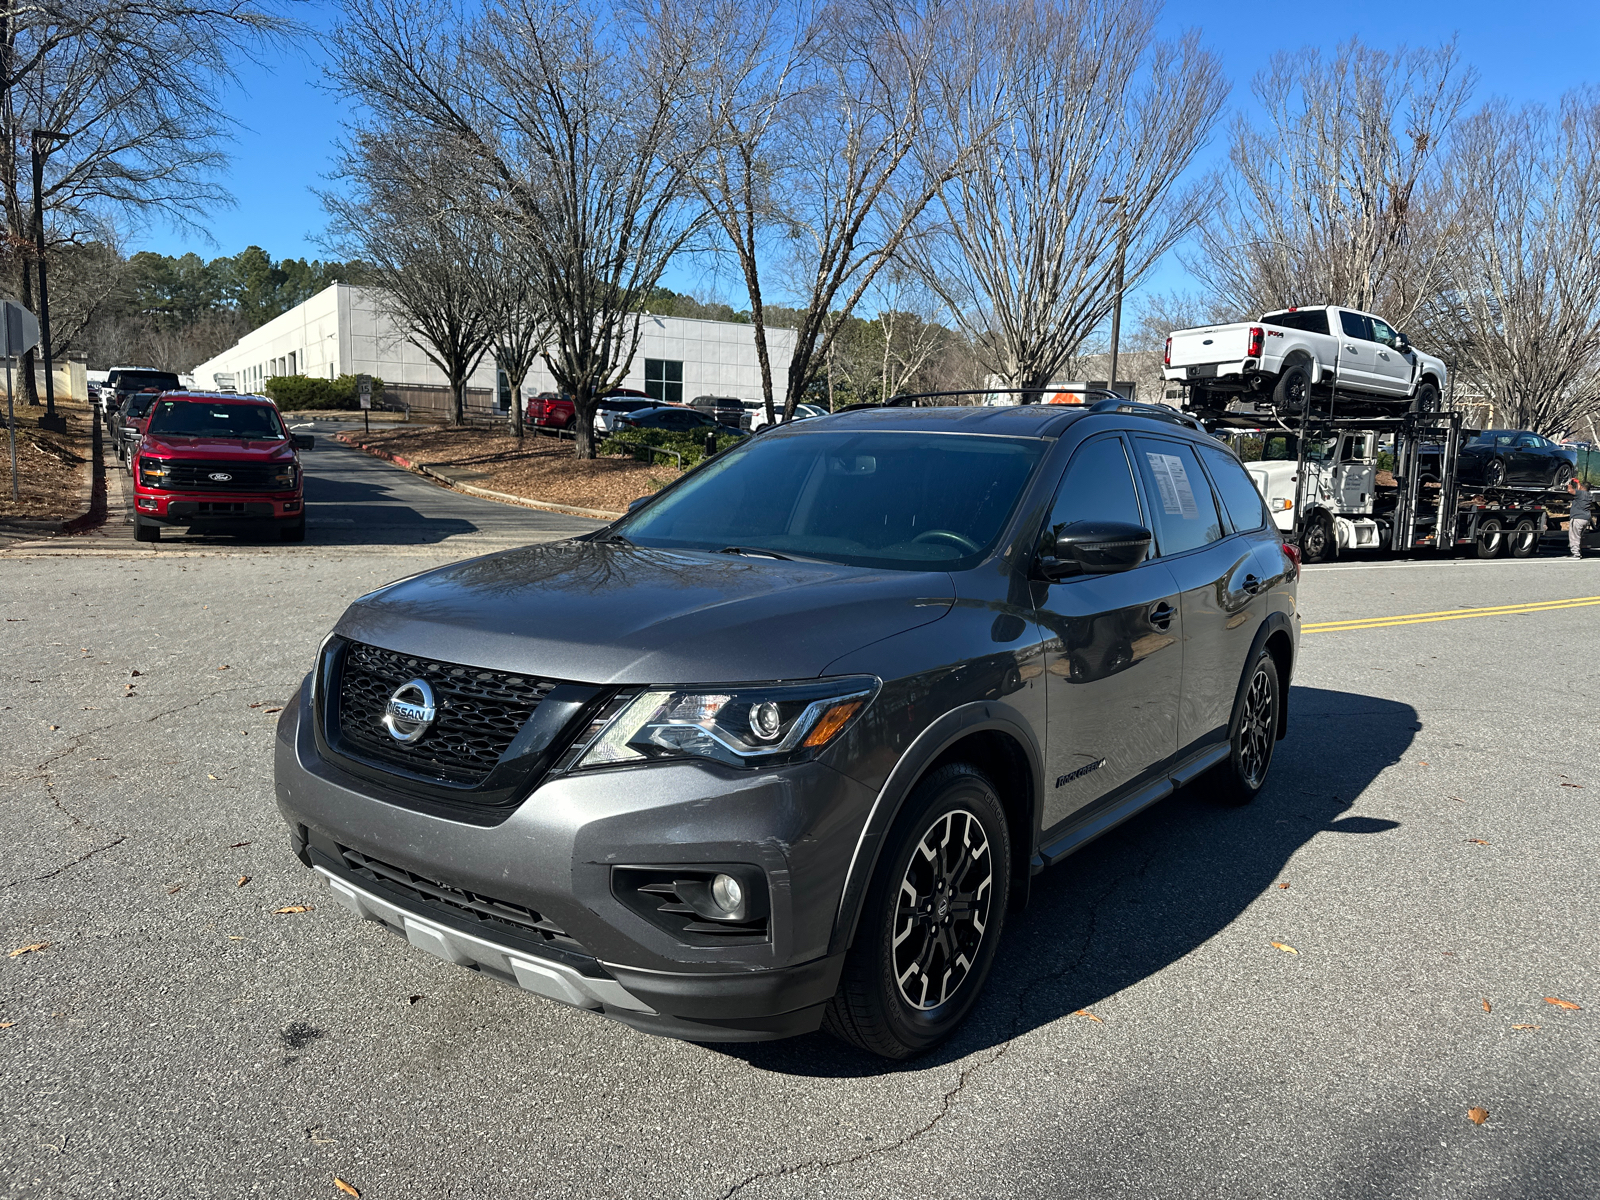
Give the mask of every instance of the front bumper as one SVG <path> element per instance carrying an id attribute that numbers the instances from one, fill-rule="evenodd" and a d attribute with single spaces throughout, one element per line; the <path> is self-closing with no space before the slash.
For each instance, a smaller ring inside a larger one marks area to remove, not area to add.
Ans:
<path id="1" fill-rule="evenodd" d="M 848 862 L 874 794 L 847 776 L 815 762 L 749 773 L 689 762 L 604 770 L 548 779 L 497 823 L 485 824 L 427 809 L 322 757 L 311 734 L 312 709 L 303 689 L 282 717 L 276 747 L 276 792 L 299 856 L 324 878 L 344 905 L 403 934 L 413 946 L 557 1001 L 593 1011 L 647 1031 L 695 1040 L 748 1042 L 815 1030 L 836 987 L 843 955 L 828 953 Z M 613 866 L 695 867 L 712 862 L 759 866 L 771 899 L 767 938 L 690 945 L 618 898 Z M 449 893 L 467 893 L 534 910 L 571 939 L 550 947 L 428 902 L 347 869 L 361 855 L 414 875 Z"/>
<path id="2" fill-rule="evenodd" d="M 302 517 L 304 513 L 303 497 L 297 492 L 272 493 L 250 492 L 224 493 L 197 493 L 165 492 L 136 488 L 136 511 L 147 521 L 172 525 L 189 525 L 212 522 L 286 520 Z"/>

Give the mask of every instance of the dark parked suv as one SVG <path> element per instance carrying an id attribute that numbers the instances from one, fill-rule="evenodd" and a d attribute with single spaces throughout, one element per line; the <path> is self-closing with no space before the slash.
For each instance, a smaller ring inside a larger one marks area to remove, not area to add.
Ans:
<path id="1" fill-rule="evenodd" d="M 950 1034 L 977 1000 L 1007 919 L 1027 898 L 1029 877 L 1203 773 L 1225 797 L 1247 801 L 1261 788 L 1286 721 L 1285 699 L 1298 642 L 1297 567 L 1233 453 L 1174 411 L 1109 401 L 1085 410 L 1050 406 L 866 409 L 768 429 L 705 463 L 597 534 L 482 557 L 392 584 L 358 599 L 337 623 L 278 727 L 275 787 L 297 853 L 356 914 L 382 922 L 428 953 L 648 1031 L 714 1042 L 772 1039 L 822 1028 L 893 1059 L 921 1053 Z"/>

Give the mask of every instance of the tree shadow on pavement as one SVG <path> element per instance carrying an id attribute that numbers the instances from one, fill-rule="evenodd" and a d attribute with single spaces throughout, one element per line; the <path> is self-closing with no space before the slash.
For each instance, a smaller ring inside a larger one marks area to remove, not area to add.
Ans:
<path id="1" fill-rule="evenodd" d="M 902 1065 L 879 1060 L 820 1033 L 784 1042 L 721 1046 L 717 1049 L 769 1071 L 809 1076 L 854 1077 L 943 1066 L 1091 1006 L 1168 967 L 1222 931 L 1276 881 L 1292 854 L 1318 834 L 1367 835 L 1394 829 L 1396 821 L 1342 816 L 1382 770 L 1401 759 L 1419 728 L 1417 711 L 1407 704 L 1353 693 L 1298 687 L 1291 690 L 1289 735 L 1277 746 L 1268 785 L 1251 805 L 1233 808 L 1207 795 L 1204 782 L 1185 788 L 1034 879 L 1031 902 L 1025 912 L 1009 914 L 999 954 L 981 1001 L 952 1042 L 931 1054 Z M 1358 846 L 1351 870 L 1360 871 Z"/>

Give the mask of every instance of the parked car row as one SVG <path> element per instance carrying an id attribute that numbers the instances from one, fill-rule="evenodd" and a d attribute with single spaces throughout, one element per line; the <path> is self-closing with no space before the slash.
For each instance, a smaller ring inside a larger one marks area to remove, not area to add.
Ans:
<path id="1" fill-rule="evenodd" d="M 593 428 L 598 437 L 624 428 L 702 429 L 718 424 L 728 431 L 749 433 L 768 425 L 764 402 L 723 396 L 700 395 L 685 405 L 665 402 L 637 389 L 616 388 L 599 399 Z M 541 393 L 527 401 L 524 424 L 535 429 L 573 430 L 577 420 L 575 404 L 571 396 L 554 391 Z M 794 420 L 804 420 L 824 415 L 826 410 L 816 405 L 801 404 L 796 407 Z M 705 421 L 689 421 L 663 414 L 693 412 L 708 417 Z"/>

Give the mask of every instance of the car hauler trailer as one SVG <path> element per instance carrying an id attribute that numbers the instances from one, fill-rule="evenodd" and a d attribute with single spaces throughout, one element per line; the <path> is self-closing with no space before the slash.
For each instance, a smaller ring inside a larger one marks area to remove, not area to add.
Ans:
<path id="1" fill-rule="evenodd" d="M 1218 410 L 1202 404 L 1183 406 L 1218 436 L 1261 438 L 1262 457 L 1245 463 L 1285 537 L 1299 545 L 1308 562 L 1328 561 L 1343 555 L 1376 552 L 1475 552 L 1478 557 L 1532 557 L 1551 530 L 1550 516 L 1565 516 L 1566 493 L 1538 487 L 1466 485 L 1459 478 L 1464 415 L 1457 410 L 1415 411 L 1389 417 L 1342 417 L 1308 411 L 1294 419 L 1265 422 L 1259 412 Z M 1393 485 L 1380 482 L 1379 454 L 1391 453 Z"/>

